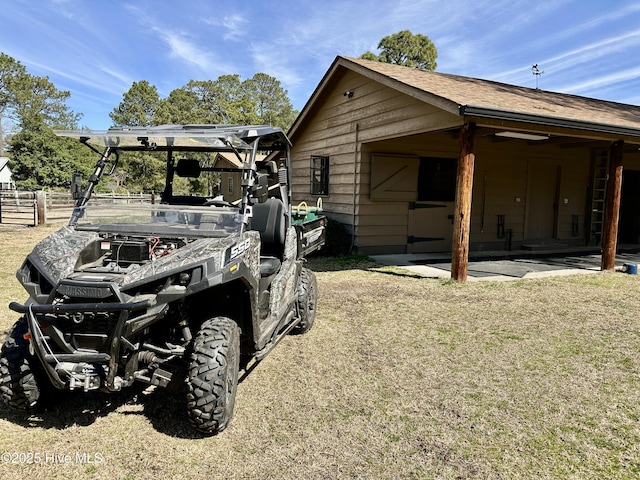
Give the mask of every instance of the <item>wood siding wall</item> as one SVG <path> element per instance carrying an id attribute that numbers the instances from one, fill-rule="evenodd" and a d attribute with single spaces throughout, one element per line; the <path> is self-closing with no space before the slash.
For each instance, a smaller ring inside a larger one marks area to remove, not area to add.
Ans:
<path id="1" fill-rule="evenodd" d="M 403 250 L 406 244 L 408 211 L 407 202 L 377 202 L 373 205 L 369 199 L 370 155 L 366 155 L 364 162 L 360 146 L 374 141 L 408 135 L 431 130 L 443 126 L 452 126 L 461 122 L 458 117 L 416 101 L 412 98 L 352 72 L 344 72 L 327 91 L 318 110 L 308 114 L 305 125 L 301 126 L 293 139 L 292 162 L 293 202 L 316 200 L 310 193 L 310 155 L 328 155 L 330 159 L 330 174 L 329 195 L 323 198 L 323 207 L 329 216 L 345 224 L 349 230 L 355 224 L 358 248 L 370 245 L 395 245 Z M 343 94 L 348 90 L 354 93 L 351 99 Z M 365 221 L 361 222 L 361 216 L 367 217 Z"/>

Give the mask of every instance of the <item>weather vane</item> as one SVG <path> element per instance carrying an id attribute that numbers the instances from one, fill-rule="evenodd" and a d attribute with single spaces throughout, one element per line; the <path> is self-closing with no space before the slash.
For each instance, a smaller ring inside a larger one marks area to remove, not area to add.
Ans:
<path id="1" fill-rule="evenodd" d="M 539 78 L 543 73 L 544 75 L 544 71 L 540 71 L 538 67 L 538 64 L 537 63 L 532 65 L 532 72 L 533 74 L 536 78 L 536 89 L 538 89 L 538 82 Z"/>

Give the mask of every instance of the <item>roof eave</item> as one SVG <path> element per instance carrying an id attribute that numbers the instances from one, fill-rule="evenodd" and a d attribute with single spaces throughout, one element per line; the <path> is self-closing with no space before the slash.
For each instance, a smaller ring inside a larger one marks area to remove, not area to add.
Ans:
<path id="1" fill-rule="evenodd" d="M 345 68 L 356 73 L 379 82 L 381 84 L 413 97 L 423 102 L 431 104 L 445 111 L 456 114 L 459 104 L 451 100 L 436 95 L 416 87 L 407 84 L 395 78 L 370 69 L 357 63 L 352 61 L 347 57 L 337 56 L 292 125 L 287 133 L 290 139 L 294 139 L 296 131 L 304 121 L 308 113 L 317 102 L 321 94 L 340 67 Z"/>
<path id="2" fill-rule="evenodd" d="M 307 101 L 287 132 L 288 138 L 292 141 L 296 131 L 303 122 L 309 112 L 315 104 L 321 92 L 334 74 L 338 68 L 341 57 L 337 56 Z"/>
<path id="3" fill-rule="evenodd" d="M 470 117 L 504 121 L 509 121 L 540 126 L 544 126 L 558 128 L 564 128 L 594 132 L 626 137 L 635 137 L 640 139 L 640 129 L 607 124 L 603 124 L 595 122 L 588 122 L 571 119 L 536 115 L 520 112 L 495 109 L 470 105 L 461 105 L 459 109 L 460 116 L 465 117 Z"/>

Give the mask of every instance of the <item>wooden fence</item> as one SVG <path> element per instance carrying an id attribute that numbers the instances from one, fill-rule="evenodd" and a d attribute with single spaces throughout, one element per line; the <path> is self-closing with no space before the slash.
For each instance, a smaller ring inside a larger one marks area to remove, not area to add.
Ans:
<path id="1" fill-rule="evenodd" d="M 0 195 L 0 224 L 21 225 L 28 225 L 32 226 L 50 223 L 63 223 L 69 219 L 76 201 L 72 198 L 71 193 L 39 191 L 35 192 L 12 190 L 1 190 Z M 92 194 L 92 200 L 96 200 L 103 204 L 153 203 L 153 196 L 149 194 Z"/>
<path id="2" fill-rule="evenodd" d="M 39 222 L 39 213 L 37 197 L 39 193 L 35 192 L 12 190 L 2 190 L 0 193 L 0 223 L 4 224 L 23 225 L 37 225 Z"/>

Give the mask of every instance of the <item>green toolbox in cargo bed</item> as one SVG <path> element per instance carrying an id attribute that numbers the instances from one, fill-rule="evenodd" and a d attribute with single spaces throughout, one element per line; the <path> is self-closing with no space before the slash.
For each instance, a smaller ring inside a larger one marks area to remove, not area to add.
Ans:
<path id="1" fill-rule="evenodd" d="M 320 248 L 325 243 L 326 217 L 322 213 L 322 206 L 321 199 L 318 199 L 318 203 L 316 207 L 308 207 L 306 202 L 302 202 L 296 206 L 292 208 L 292 225 L 296 228 L 298 239 L 298 250 L 300 255 L 304 256 Z"/>

